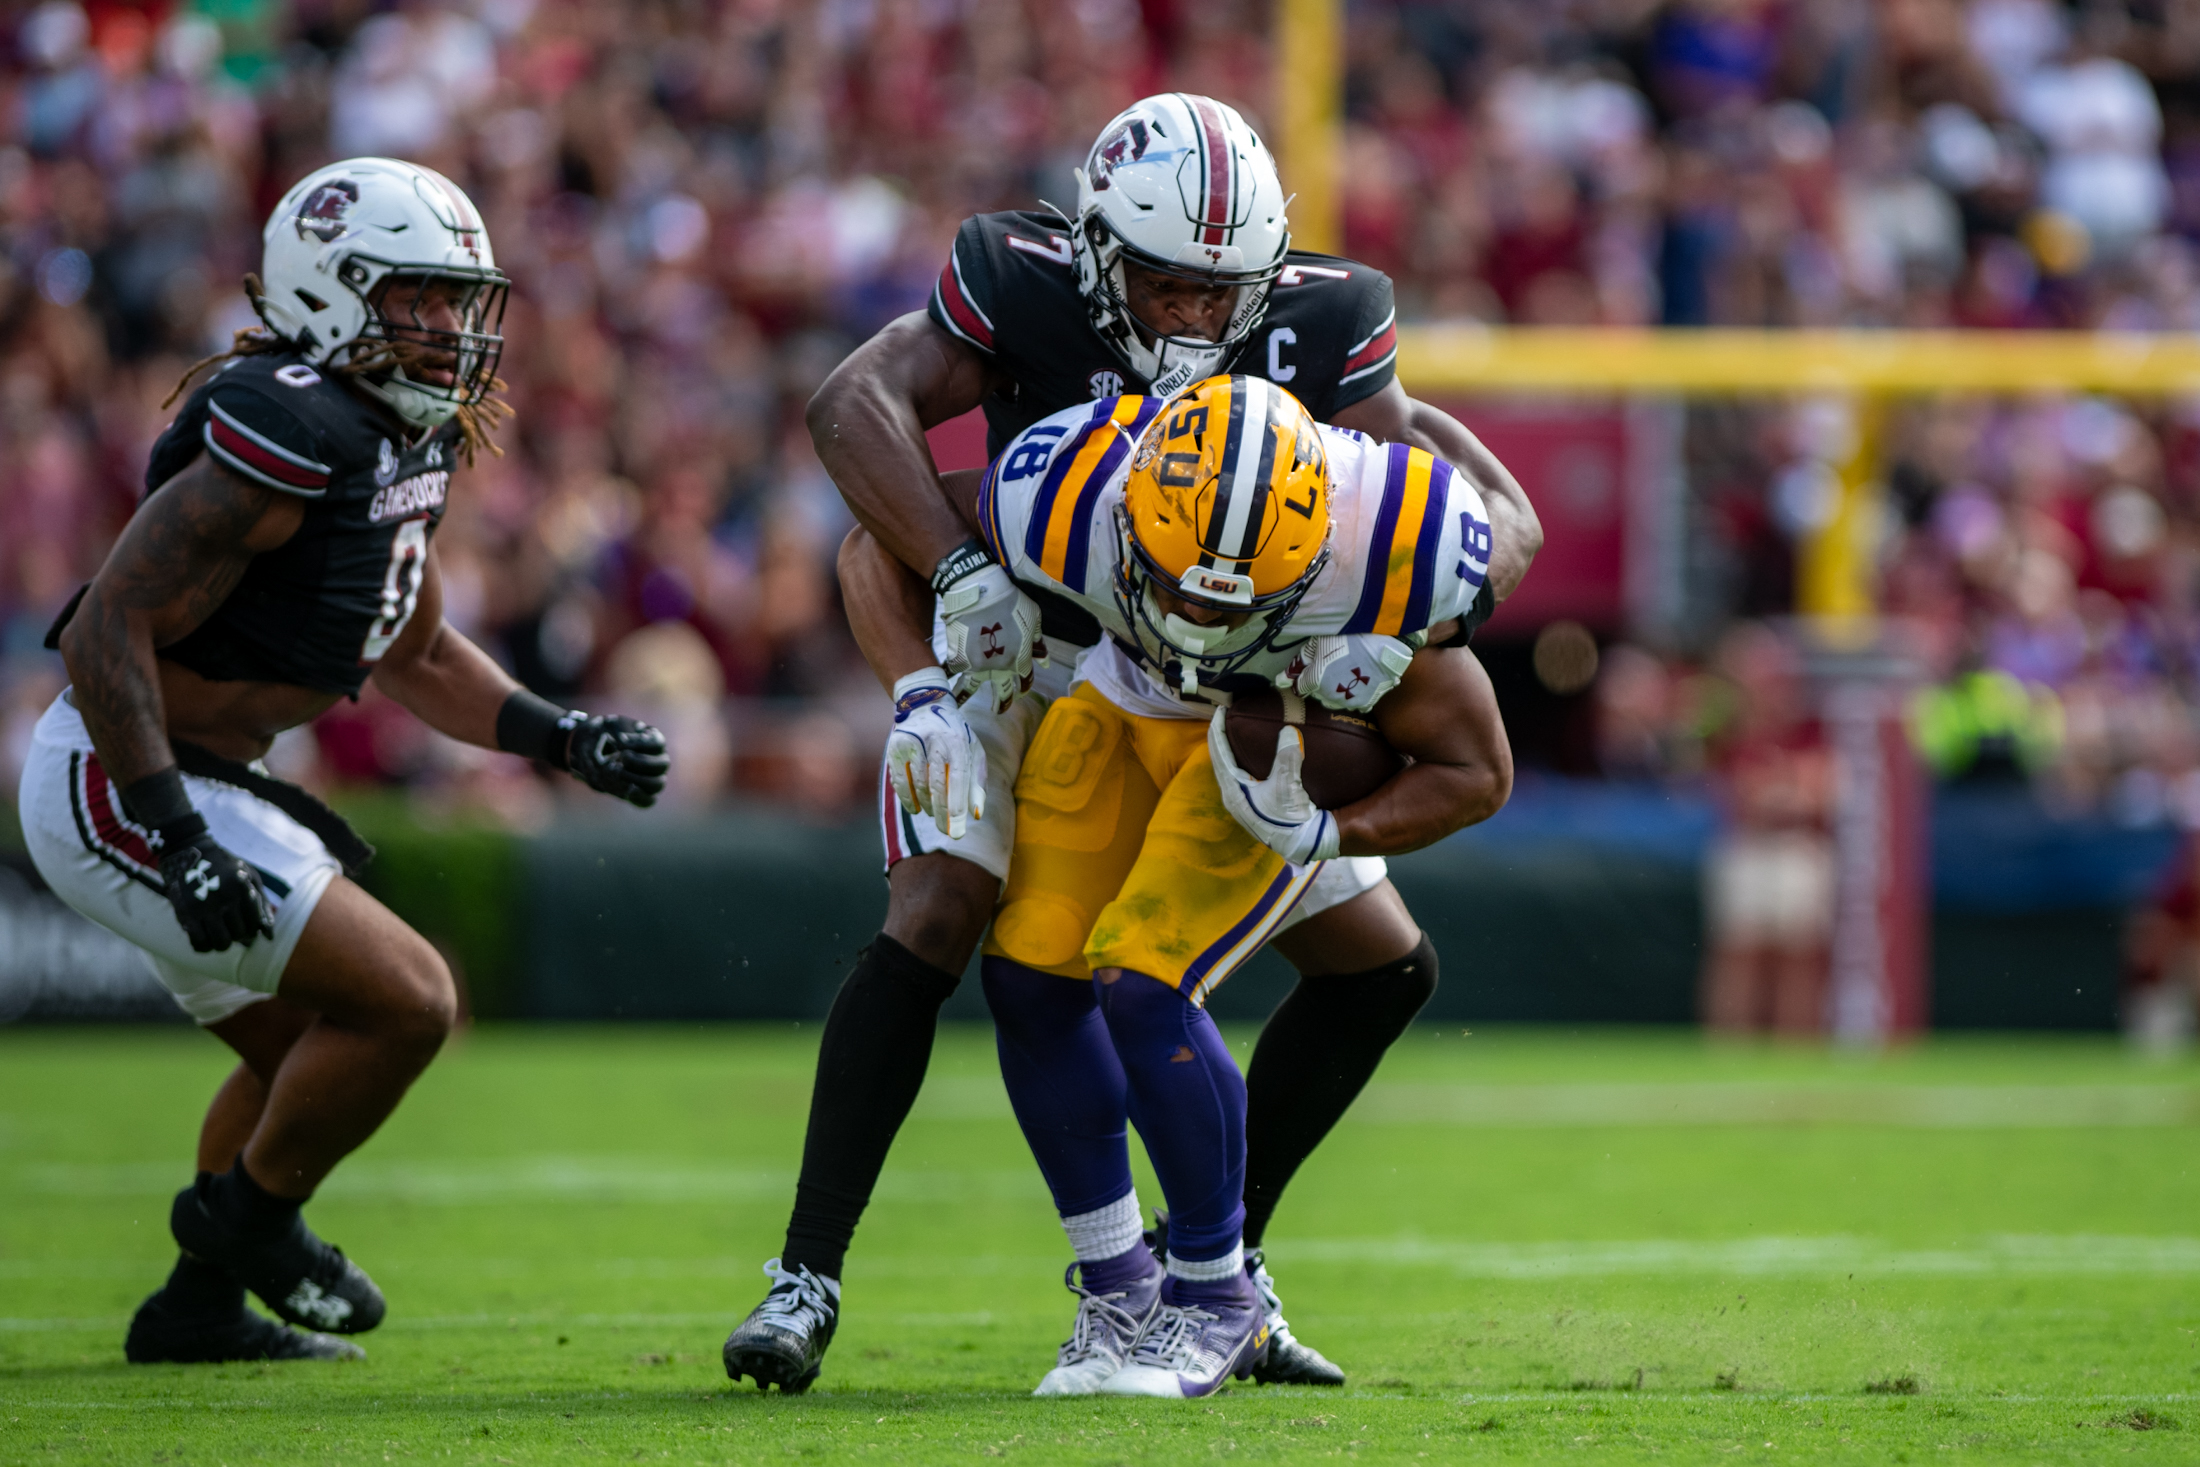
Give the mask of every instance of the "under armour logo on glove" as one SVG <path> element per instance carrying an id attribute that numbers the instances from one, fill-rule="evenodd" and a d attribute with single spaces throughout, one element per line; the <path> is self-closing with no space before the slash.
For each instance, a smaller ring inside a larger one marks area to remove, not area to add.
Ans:
<path id="1" fill-rule="evenodd" d="M 201 859 L 185 878 L 193 884 L 193 896 L 200 901 L 205 901 L 210 892 L 219 889 L 221 885 L 221 879 L 213 873 L 211 862 Z"/>
<path id="2" fill-rule="evenodd" d="M 203 830 L 203 821 L 193 820 L 201 826 L 200 832 L 171 839 L 165 830 L 160 861 L 164 891 L 195 952 L 217 952 L 236 944 L 248 945 L 259 936 L 273 937 L 273 915 L 256 871 L 249 864 L 211 839 Z"/>
<path id="3" fill-rule="evenodd" d="M 993 711 L 1004 710 L 1029 685 L 1035 664 L 1046 660 L 1038 607 L 998 565 L 983 560 L 937 589 L 945 669 L 957 700 L 966 700 L 983 690 Z"/>
<path id="4" fill-rule="evenodd" d="M 663 733 L 651 725 L 621 715 L 568 715 L 578 717 L 568 746 L 567 769 L 589 787 L 647 809 L 665 789 L 670 764 Z"/>
<path id="5" fill-rule="evenodd" d="M 1349 633 L 1316 638 L 1298 654 L 1287 673 L 1301 694 L 1337 711 L 1367 713 L 1396 685 L 1411 664 L 1417 642 L 1426 638 L 1401 639 L 1372 633 Z"/>

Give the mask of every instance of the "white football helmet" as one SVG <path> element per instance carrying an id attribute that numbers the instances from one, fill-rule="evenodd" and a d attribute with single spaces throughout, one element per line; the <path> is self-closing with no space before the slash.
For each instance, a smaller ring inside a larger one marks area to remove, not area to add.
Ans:
<path id="1" fill-rule="evenodd" d="M 1078 207 L 1070 245 L 1079 288 L 1096 331 L 1157 396 L 1168 396 L 1196 381 L 1228 371 L 1228 362 L 1265 316 L 1271 286 L 1283 267 L 1289 244 L 1285 199 L 1273 160 L 1261 140 L 1235 110 L 1206 96 L 1171 92 L 1142 99 L 1104 127 L 1077 179 Z M 1123 268 L 1126 261 L 1157 272 L 1238 291 L 1222 340 L 1162 335 L 1135 319 L 1126 304 Z"/>
<path id="2" fill-rule="evenodd" d="M 296 184 L 277 205 L 263 230 L 262 295 L 254 304 L 270 331 L 296 344 L 310 363 L 344 362 L 394 341 L 405 340 L 451 354 L 452 384 L 410 379 L 401 364 L 354 379 L 409 423 L 426 428 L 446 423 L 463 405 L 480 402 L 491 392 L 503 341 L 500 332 L 509 281 L 496 267 L 486 227 L 467 195 L 440 173 L 408 162 L 367 156 L 327 165 Z M 450 282 L 460 329 L 440 330 L 386 317 L 372 297 L 390 277 Z"/>

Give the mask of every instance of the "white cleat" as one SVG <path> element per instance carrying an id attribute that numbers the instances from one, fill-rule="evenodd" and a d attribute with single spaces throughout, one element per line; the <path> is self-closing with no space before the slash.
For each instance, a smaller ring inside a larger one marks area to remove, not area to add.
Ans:
<path id="1" fill-rule="evenodd" d="M 1206 1396 L 1224 1387 L 1237 1370 L 1248 1369 L 1262 1358 L 1269 1337 L 1262 1307 L 1249 1281 L 1241 1274 L 1243 1300 L 1226 1302 L 1211 1300 L 1183 1306 L 1170 1302 L 1178 1282 L 1173 1276 L 1163 1285 L 1161 1305 L 1139 1337 L 1128 1363 L 1100 1384 L 1099 1394 L 1186 1399 Z"/>
<path id="2" fill-rule="evenodd" d="M 1096 1295 L 1076 1281 L 1080 1265 L 1073 1263 L 1065 1273 L 1065 1285 L 1081 1298 L 1069 1340 L 1060 1348 L 1057 1366 L 1050 1370 L 1033 1392 L 1034 1396 L 1081 1396 L 1099 1393 L 1105 1383 L 1122 1369 L 1143 1330 L 1159 1308 L 1161 1276 L 1159 1272 L 1125 1290 Z"/>

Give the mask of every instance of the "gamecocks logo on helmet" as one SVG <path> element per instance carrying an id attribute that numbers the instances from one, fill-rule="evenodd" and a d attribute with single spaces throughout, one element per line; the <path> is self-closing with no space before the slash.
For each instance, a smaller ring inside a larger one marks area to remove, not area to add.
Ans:
<path id="1" fill-rule="evenodd" d="M 359 187 L 350 179 L 336 179 L 317 187 L 301 204 L 296 219 L 296 226 L 301 238 L 311 235 L 326 245 L 350 232 L 346 217 L 359 198 Z"/>
<path id="2" fill-rule="evenodd" d="M 1096 191 L 1108 189 L 1110 174 L 1118 167 L 1143 157 L 1149 145 L 1150 135 L 1145 120 L 1133 116 L 1105 135 L 1095 147 L 1088 166 L 1091 187 Z"/>

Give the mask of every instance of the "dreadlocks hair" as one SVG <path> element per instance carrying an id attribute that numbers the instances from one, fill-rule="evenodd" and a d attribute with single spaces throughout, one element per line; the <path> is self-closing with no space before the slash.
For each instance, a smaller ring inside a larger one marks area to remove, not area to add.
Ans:
<path id="1" fill-rule="evenodd" d="M 485 450 L 493 457 L 504 456 L 493 436 L 500 423 L 515 413 L 510 404 L 497 395 L 507 389 L 507 383 L 499 376 L 490 378 L 487 395 L 476 402 L 460 404 L 453 415 L 462 435 L 459 450 L 471 468 L 479 451 Z M 200 373 L 230 360 L 296 349 L 295 344 L 263 325 L 235 330 L 231 348 L 196 361 L 185 371 L 161 406 L 164 410 L 174 403 Z M 417 343 L 400 340 L 370 342 L 363 352 L 355 341 L 350 359 L 332 367 L 343 375 L 362 375 L 401 367 L 425 358 L 427 352 Z M 263 315 L 264 288 L 256 272 L 243 276 L 243 288 L 256 313 Z"/>

